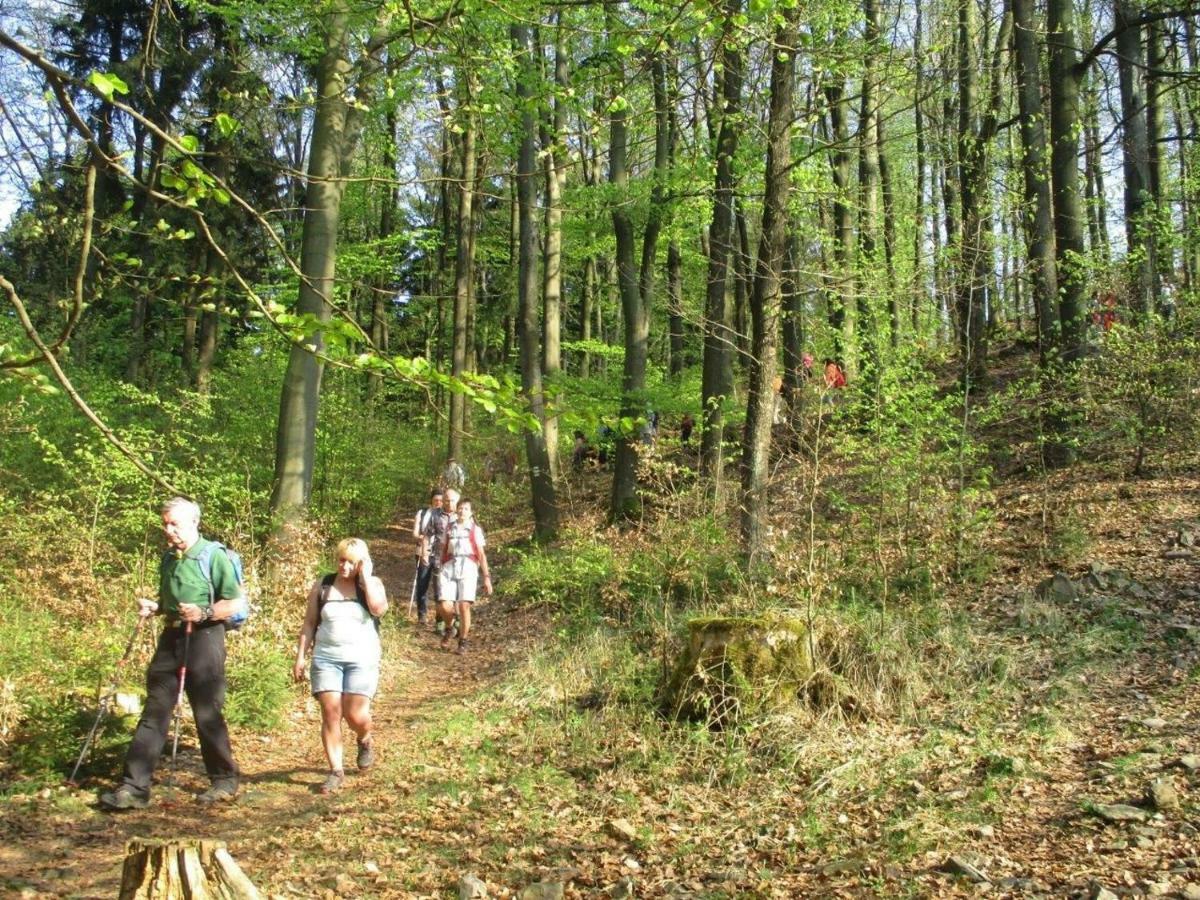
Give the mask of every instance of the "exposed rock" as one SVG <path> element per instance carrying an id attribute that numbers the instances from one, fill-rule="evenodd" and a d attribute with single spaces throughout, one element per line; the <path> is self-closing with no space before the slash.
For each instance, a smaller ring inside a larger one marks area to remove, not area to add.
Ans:
<path id="1" fill-rule="evenodd" d="M 343 873 L 337 875 L 335 882 L 335 889 L 337 893 L 343 896 L 357 896 L 361 895 L 361 889 L 351 876 Z"/>
<path id="2" fill-rule="evenodd" d="M 1194 883 L 1188 883 L 1183 886 L 1180 892 L 1180 896 L 1186 900 L 1200 900 L 1200 884 Z"/>
<path id="3" fill-rule="evenodd" d="M 1036 594 L 1040 600 L 1062 603 L 1069 603 L 1078 600 L 1078 591 L 1076 586 L 1068 576 L 1060 572 L 1040 582 L 1036 589 Z"/>
<path id="4" fill-rule="evenodd" d="M 664 711 L 674 717 L 724 726 L 735 724 L 744 713 L 781 707 L 796 700 L 802 688 L 810 684 L 812 673 L 807 626 L 801 618 L 771 614 L 751 617 L 701 617 L 688 622 L 688 643 L 660 692 L 660 704 Z"/>
<path id="5" fill-rule="evenodd" d="M 866 865 L 865 860 L 858 858 L 846 858 L 834 860 L 822 866 L 820 870 L 822 874 L 829 876 L 845 874 L 854 874 L 863 871 Z"/>
<path id="6" fill-rule="evenodd" d="M 1188 549 L 1176 549 L 1174 550 L 1169 550 L 1163 553 L 1163 558 L 1167 560 L 1186 560 L 1194 558 L 1194 553 Z"/>
<path id="7" fill-rule="evenodd" d="M 1151 816 L 1147 810 L 1127 804 L 1097 804 L 1092 807 L 1092 812 L 1099 817 L 1109 822 L 1140 822 L 1145 821 Z"/>
<path id="8" fill-rule="evenodd" d="M 1145 882 L 1143 888 L 1145 892 L 1148 896 L 1166 896 L 1170 891 L 1170 882 Z"/>
<path id="9" fill-rule="evenodd" d="M 622 866 L 633 871 L 638 871 L 642 868 L 640 864 L 634 857 L 626 857 L 622 862 Z"/>
<path id="10" fill-rule="evenodd" d="M 458 885 L 458 892 L 459 900 L 485 900 L 488 896 L 487 887 L 485 883 L 471 873 L 460 878 Z"/>
<path id="11" fill-rule="evenodd" d="M 1179 794 L 1172 780 L 1168 777 L 1155 779 L 1149 786 L 1146 797 L 1147 803 L 1160 811 L 1170 811 L 1178 809 L 1180 804 Z"/>
<path id="12" fill-rule="evenodd" d="M 1166 629 L 1166 634 L 1168 638 L 1180 640 L 1189 640 L 1195 643 L 1200 643 L 1200 625 L 1187 622 L 1172 622 L 1167 624 Z"/>
<path id="13" fill-rule="evenodd" d="M 519 900 L 561 900 L 564 895 L 564 884 L 557 882 L 539 882 L 528 885 L 519 892 L 518 896 Z"/>
<path id="14" fill-rule="evenodd" d="M 1166 720 L 1160 717 L 1151 717 L 1141 721 L 1142 726 L 1150 730 L 1156 731 L 1164 728 L 1169 724 Z"/>
<path id="15" fill-rule="evenodd" d="M 635 896 L 635 885 L 634 880 L 627 876 L 622 878 L 609 888 L 608 895 L 615 900 L 626 900 Z"/>
<path id="16" fill-rule="evenodd" d="M 1089 900 L 1118 900 L 1117 895 L 1099 883 L 1093 882 L 1088 895 Z"/>
<path id="17" fill-rule="evenodd" d="M 606 824 L 606 829 L 609 834 L 617 839 L 632 843 L 637 841 L 638 837 L 637 831 L 631 823 L 624 819 L 609 820 Z"/>
<path id="18" fill-rule="evenodd" d="M 966 878 L 977 884 L 990 881 L 981 869 L 984 864 L 983 858 L 971 853 L 961 853 L 949 857 L 942 865 L 942 870 L 950 874 Z"/>
<path id="19" fill-rule="evenodd" d="M 1189 772 L 1194 773 L 1200 770 L 1200 754 L 1187 754 L 1180 757 L 1176 763 L 1177 766 L 1184 769 Z"/>
<path id="20" fill-rule="evenodd" d="M 1183 547 L 1194 547 L 1196 543 L 1196 533 L 1185 528 L 1181 528 L 1178 533 L 1177 538 L 1177 543 Z"/>

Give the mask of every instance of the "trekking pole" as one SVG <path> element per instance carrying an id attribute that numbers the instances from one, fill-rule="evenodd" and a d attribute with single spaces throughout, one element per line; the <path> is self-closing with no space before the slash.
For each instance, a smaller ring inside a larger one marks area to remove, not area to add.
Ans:
<path id="1" fill-rule="evenodd" d="M 171 771 L 170 782 L 171 786 L 175 786 L 177 766 L 177 751 L 179 739 L 180 725 L 187 669 L 187 661 L 193 627 L 192 622 L 187 621 L 185 631 L 183 658 L 178 673 L 179 684 L 174 713 L 174 730 L 171 757 Z"/>
<path id="2" fill-rule="evenodd" d="M 411 618 L 415 607 L 416 599 L 416 593 L 418 580 L 420 561 L 420 556 L 418 553 L 415 558 L 414 571 L 407 614 Z"/>
<path id="3" fill-rule="evenodd" d="M 145 618 L 139 615 L 136 621 L 135 627 L 125 647 L 123 654 L 118 660 L 105 692 L 100 700 L 97 715 L 82 747 L 67 783 L 75 785 L 78 772 L 86 757 L 92 745 L 101 723 L 115 695 L 118 682 L 118 677 L 123 666 L 131 656 L 143 622 Z"/>

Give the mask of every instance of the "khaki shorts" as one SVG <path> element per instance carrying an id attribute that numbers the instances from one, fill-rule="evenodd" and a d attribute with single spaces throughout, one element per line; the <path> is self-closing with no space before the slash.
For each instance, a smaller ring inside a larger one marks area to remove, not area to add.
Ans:
<path id="1" fill-rule="evenodd" d="M 465 567 L 459 578 L 454 577 L 453 566 L 445 565 L 439 573 L 439 601 L 448 603 L 463 602 L 473 603 L 476 598 L 478 579 L 478 568 L 474 566 Z"/>

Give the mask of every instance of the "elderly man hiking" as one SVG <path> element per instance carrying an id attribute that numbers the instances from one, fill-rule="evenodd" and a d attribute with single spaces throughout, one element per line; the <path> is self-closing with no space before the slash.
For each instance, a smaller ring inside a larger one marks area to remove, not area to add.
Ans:
<path id="1" fill-rule="evenodd" d="M 193 711 L 204 763 L 212 785 L 196 799 L 207 804 L 232 800 L 236 796 L 239 776 L 222 710 L 225 697 L 225 621 L 243 613 L 245 601 L 235 566 L 223 549 L 199 536 L 200 506 L 189 500 L 176 496 L 162 507 L 162 521 L 168 549 L 162 560 L 158 602 L 139 598 L 139 616 L 164 615 L 166 623 L 147 672 L 146 704 L 127 754 L 122 783 L 116 790 L 101 794 L 100 805 L 111 810 L 139 809 L 148 806 L 152 776 L 162 752 L 183 677 L 185 691 Z"/>

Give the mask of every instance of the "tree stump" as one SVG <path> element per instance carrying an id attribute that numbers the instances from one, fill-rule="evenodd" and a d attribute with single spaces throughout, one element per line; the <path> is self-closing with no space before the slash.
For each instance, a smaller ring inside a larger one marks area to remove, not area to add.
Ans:
<path id="1" fill-rule="evenodd" d="M 166 840 L 133 838 L 127 843 L 119 900 L 211 900 L 261 900 L 262 896 L 230 855 L 223 840 L 177 839 Z"/>
<path id="2" fill-rule="evenodd" d="M 786 705 L 794 701 L 813 672 L 806 624 L 800 619 L 772 614 L 753 617 L 711 617 L 694 619 L 688 623 L 688 641 L 660 695 L 663 711 L 672 717 L 707 722 L 717 729 L 735 724 L 744 714 Z"/>

